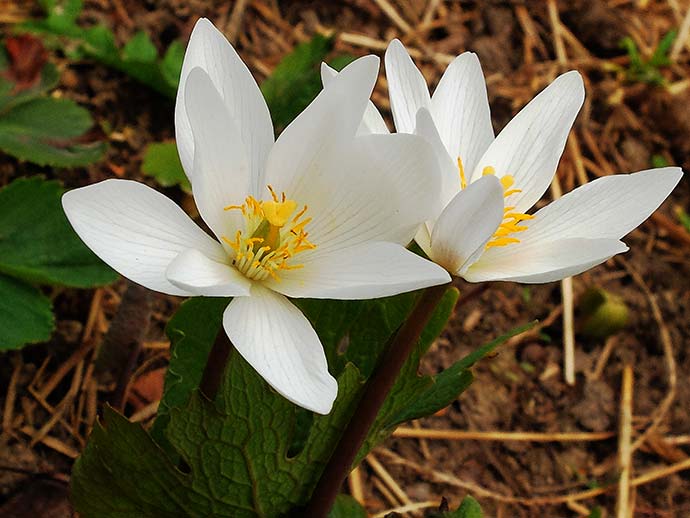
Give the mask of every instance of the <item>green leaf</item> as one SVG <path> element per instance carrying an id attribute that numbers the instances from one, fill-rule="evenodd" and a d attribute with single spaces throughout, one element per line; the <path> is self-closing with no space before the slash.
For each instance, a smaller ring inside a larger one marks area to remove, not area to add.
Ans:
<path id="1" fill-rule="evenodd" d="M 532 321 L 532 322 L 516 327 L 495 339 L 479 347 L 456 363 L 458 368 L 467 369 L 473 366 L 477 362 L 485 357 L 492 352 L 497 347 L 505 342 L 509 339 L 530 329 L 536 325 L 537 321 Z"/>
<path id="2" fill-rule="evenodd" d="M 54 325 L 54 319 L 51 301 L 36 288 L 19 280 L 0 274 L 0 351 L 4 351 L 19 348 L 26 344 L 46 341 L 50 338 Z"/>
<path id="3" fill-rule="evenodd" d="M 104 411 L 104 423 L 95 426 L 89 443 L 75 465 L 72 474 L 72 492 L 74 505 L 81 516 L 105 518 L 130 516 L 158 518 L 185 516 L 277 517 L 306 502 L 310 492 L 332 450 L 332 446 L 351 414 L 359 386 L 357 369 L 349 365 L 339 378 L 340 393 L 329 416 L 315 416 L 307 445 L 297 457 L 288 458 L 287 454 L 294 420 L 294 406 L 272 391 L 238 353 L 233 352 L 229 360 L 223 385 L 214 403 L 195 392 L 185 409 L 172 409 L 167 430 L 168 439 L 183 460 L 176 465 L 138 424 L 131 423 L 111 409 Z"/>
<path id="4" fill-rule="evenodd" d="M 79 287 L 88 287 L 107 284 L 116 280 L 117 274 L 97 258 L 81 241 L 68 223 L 61 206 L 62 189 L 58 182 L 44 180 L 38 177 L 17 179 L 0 191 L 0 272 L 32 282 L 55 284 Z"/>
<path id="5" fill-rule="evenodd" d="M 125 61 L 135 61 L 143 63 L 155 63 L 158 56 L 158 52 L 155 46 L 146 32 L 142 31 L 139 31 L 126 43 L 122 50 L 122 59 Z"/>
<path id="6" fill-rule="evenodd" d="M 341 494 L 337 496 L 335 503 L 328 516 L 328 518 L 367 518 L 367 515 L 366 511 L 355 499 L 348 495 Z"/>
<path id="7" fill-rule="evenodd" d="M 152 431 L 153 436 L 160 444 L 165 444 L 166 440 L 163 433 L 169 421 L 169 413 L 172 408 L 185 406 L 193 391 L 199 385 L 206 360 L 221 325 L 222 314 L 230 299 L 218 298 L 194 298 L 184 302 L 166 326 L 166 333 L 170 340 L 170 363 L 164 380 L 164 394 L 160 402 L 156 419 Z"/>
<path id="8" fill-rule="evenodd" d="M 85 28 L 77 24 L 75 16 L 63 16 L 64 7 L 52 2 L 46 9 L 48 14 L 45 19 L 21 24 L 18 29 L 42 34 L 45 38 L 49 36 L 58 37 L 58 41 L 68 53 L 76 59 L 89 57 L 124 73 L 170 98 L 175 99 L 183 53 L 182 45 L 178 42 L 173 43 L 161 60 L 158 56 L 158 51 L 148 35 L 140 31 L 120 49 L 116 45 L 114 35 L 110 29 L 103 24 Z M 66 0 L 74 5 L 70 7 L 72 15 L 78 4 L 81 11 L 81 1 Z M 70 38 L 67 42 L 61 42 L 65 38 Z"/>
<path id="9" fill-rule="evenodd" d="M 432 415 L 455 401 L 462 392 L 468 388 L 474 379 L 473 374 L 469 371 L 455 364 L 432 378 L 434 382 L 428 389 L 420 393 L 410 405 L 404 408 L 390 420 L 390 424 L 398 424 L 418 418 Z"/>
<path id="10" fill-rule="evenodd" d="M 176 89 L 179 82 L 185 51 L 184 45 L 179 41 L 173 41 L 168 48 L 161 62 L 160 70 L 163 76 L 170 86 Z"/>
<path id="11" fill-rule="evenodd" d="M 481 507 L 477 501 L 472 497 L 468 495 L 463 500 L 458 510 L 441 514 L 438 518 L 483 518 L 483 513 Z"/>
<path id="12" fill-rule="evenodd" d="M 96 161 L 101 158 L 105 149 L 105 143 L 78 144 L 74 139 L 80 136 L 94 124 L 88 111 L 68 99 L 57 99 L 49 97 L 42 97 L 21 104 L 4 113 L 0 118 L 0 149 L 21 159 L 26 160 L 42 165 L 50 165 L 66 167 L 85 165 Z"/>
<path id="13" fill-rule="evenodd" d="M 36 98 L 46 93 L 54 88 L 59 83 L 59 75 L 57 69 L 53 63 L 46 63 L 41 71 L 40 80 L 34 85 L 28 88 L 15 92 L 15 84 L 8 80 L 0 76 L 0 114 L 11 109 L 13 107 Z M 0 71 L 4 71 L 6 66 L 1 66 Z"/>
<path id="14" fill-rule="evenodd" d="M 149 144 L 146 148 L 142 165 L 142 170 L 146 175 L 154 177 L 159 184 L 164 187 L 176 186 L 179 185 L 187 192 L 191 192 L 191 185 L 187 178 L 180 161 L 176 145 L 174 142 L 161 142 Z"/>
<path id="15" fill-rule="evenodd" d="M 317 34 L 309 42 L 301 43 L 278 64 L 269 78 L 262 83 L 261 88 L 271 113 L 275 128 L 279 131 L 289 124 L 317 95 L 321 89 L 319 66 L 333 47 L 333 39 Z"/>

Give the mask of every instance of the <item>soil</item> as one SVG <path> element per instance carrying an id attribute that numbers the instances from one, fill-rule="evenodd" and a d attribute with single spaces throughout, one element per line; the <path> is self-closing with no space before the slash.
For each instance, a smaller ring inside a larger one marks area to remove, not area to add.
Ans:
<path id="1" fill-rule="evenodd" d="M 526 287 L 509 283 L 474 285 L 457 281 L 462 296 L 449 327 L 423 362 L 426 372 L 437 372 L 489 340 L 518 325 L 539 318 L 538 330 L 514 338 L 475 368 L 476 381 L 457 401 L 435 416 L 414 424 L 422 429 L 491 432 L 587 433 L 612 432 L 608 438 L 539 442 L 493 439 L 484 433 L 463 440 L 392 437 L 374 454 L 399 487 L 396 491 L 372 462 L 365 461 L 348 486 L 376 517 L 407 503 L 427 503 L 408 516 L 422 516 L 446 498 L 452 509 L 468 493 L 479 499 L 487 516 L 508 517 L 585 516 L 598 505 L 606 516 L 614 516 L 617 490 L 595 491 L 617 479 L 623 369 L 630 364 L 634 373 L 632 417 L 633 439 L 645 435 L 632 457 L 632 478 L 688 460 L 690 449 L 690 393 L 688 389 L 690 330 L 690 235 L 678 222 L 677 209 L 690 209 L 690 186 L 686 177 L 656 215 L 625 239 L 631 251 L 574 279 L 575 301 L 589 287 L 599 287 L 622 298 L 629 310 L 630 320 L 623 330 L 606 339 L 590 339 L 579 332 L 583 319 L 576 313 L 575 385 L 564 383 L 561 283 Z M 197 17 L 207 16 L 230 37 L 260 82 L 293 46 L 317 32 L 335 31 L 335 53 L 382 54 L 387 41 L 397 36 L 418 53 L 417 61 L 428 81 L 435 85 L 450 58 L 468 49 L 479 55 L 487 81 L 495 128 L 500 129 L 518 109 L 561 72 L 577 68 L 585 78 L 587 97 L 557 175 L 564 192 L 598 176 L 650 168 L 653 159 L 690 168 L 690 49 L 679 45 L 670 65 L 661 68 L 667 87 L 626 80 L 629 59 L 618 42 L 629 35 L 647 58 L 670 29 L 678 29 L 690 6 L 686 1 L 641 0 L 467 1 L 353 0 L 342 2 L 256 0 L 247 4 L 196 0 L 85 0 L 83 22 L 106 22 L 122 43 L 139 30 L 146 30 L 161 50 L 177 37 L 186 40 Z M 51 341 L 0 357 L 0 393 L 4 407 L 0 454 L 0 516 L 69 516 L 66 486 L 72 464 L 101 403 L 114 400 L 118 373 L 99 376 L 85 359 L 106 338 L 123 296 L 137 296 L 124 281 L 95 291 L 53 290 L 57 329 Z M 173 138 L 173 103 L 118 72 L 91 62 L 72 62 L 58 51 L 50 51 L 62 74 L 58 92 L 86 106 L 102 127 L 110 128 L 107 159 L 94 167 L 54 171 L 0 156 L 0 186 L 22 175 L 44 174 L 74 188 L 114 176 L 153 183 L 140 172 L 143 149 L 147 143 Z M 163 327 L 180 300 L 150 293 L 151 320 L 142 337 L 116 337 L 142 346 L 142 354 L 124 375 L 131 378 L 130 396 L 119 395 L 127 415 L 145 421 L 152 418 L 168 353 Z M 631 517 L 690 517 L 690 473 L 682 470 L 653 477 L 633 488 Z M 9 33 L 12 22 L 41 14 L 36 5 L 15 1 L 0 16 L 4 35 Z M 391 122 L 383 76 L 373 98 Z M 192 199 L 177 189 L 161 189 L 192 212 Z M 57 381 L 52 390 L 42 392 L 51 378 Z M 48 427 L 57 407 L 62 417 Z M 76 382 L 76 397 L 66 397 Z"/>

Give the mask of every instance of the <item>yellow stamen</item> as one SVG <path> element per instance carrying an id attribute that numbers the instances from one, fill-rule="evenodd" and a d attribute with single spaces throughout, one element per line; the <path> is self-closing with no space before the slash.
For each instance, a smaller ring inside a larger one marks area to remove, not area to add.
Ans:
<path id="1" fill-rule="evenodd" d="M 467 183 L 464 168 L 462 161 L 460 157 L 458 157 L 457 161 L 459 172 L 461 187 L 463 189 L 467 188 Z"/>
<path id="2" fill-rule="evenodd" d="M 523 232 L 529 227 L 518 224 L 523 221 L 533 219 L 533 216 L 527 214 L 514 212 L 515 206 L 506 206 L 504 210 L 503 220 L 494 234 L 487 244 L 485 248 L 500 247 L 515 243 L 519 243 L 521 241 L 514 237 L 508 237 L 515 233 Z M 505 175 L 499 179 L 502 186 L 504 199 L 514 194 L 522 192 L 520 189 L 511 189 L 515 182 L 513 175 Z M 495 175 L 496 172 L 493 166 L 485 166 L 482 171 L 482 176 L 491 175 Z"/>
<path id="3" fill-rule="evenodd" d="M 293 217 L 298 204 L 293 200 L 289 200 L 283 192 L 279 197 L 272 187 L 267 186 L 271 196 L 270 200 L 258 200 L 248 195 L 243 205 L 229 205 L 223 210 L 241 210 L 245 221 L 244 230 L 237 230 L 233 240 L 224 236 L 222 238 L 232 252 L 232 264 L 242 273 L 250 279 L 261 281 L 271 278 L 280 282 L 279 271 L 290 270 L 302 268 L 303 264 L 292 264 L 293 257 L 301 252 L 317 247 L 307 239 L 308 234 L 304 229 L 311 222 L 311 218 L 304 217 L 308 209 L 306 205 Z"/>

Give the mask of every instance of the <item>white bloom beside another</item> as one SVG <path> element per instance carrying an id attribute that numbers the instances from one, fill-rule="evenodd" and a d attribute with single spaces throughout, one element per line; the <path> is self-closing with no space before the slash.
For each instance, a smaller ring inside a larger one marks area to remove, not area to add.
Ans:
<path id="1" fill-rule="evenodd" d="M 362 299 L 383 297 L 450 281 L 447 271 L 405 249 L 440 194 L 439 175 L 428 175 L 437 166 L 433 149 L 424 139 L 413 135 L 356 135 L 378 74 L 378 57 L 362 57 L 344 69 L 282 133 L 275 143 L 268 108 L 253 77 L 230 44 L 207 19 L 196 24 L 185 57 L 175 113 L 177 145 L 200 215 L 215 235 L 215 239 L 202 230 L 170 199 L 141 183 L 124 180 L 109 180 L 68 192 L 63 197 L 64 212 L 81 239 L 110 266 L 129 279 L 155 291 L 174 295 L 234 297 L 223 314 L 223 327 L 238 351 L 276 391 L 300 406 L 324 414 L 329 412 L 337 393 L 337 382 L 330 374 L 320 340 L 306 317 L 286 297 Z"/>
<path id="2" fill-rule="evenodd" d="M 580 74 L 574 71 L 561 75 L 531 101 L 494 137 L 486 88 L 480 64 L 475 54 L 466 51 L 448 66 L 432 96 L 422 75 L 401 43 L 394 39 L 387 49 L 385 61 L 392 112 L 397 132 L 423 135 L 434 147 L 440 168 L 431 168 L 428 175 L 441 174 L 442 194 L 432 209 L 435 216 L 424 224 L 415 239 L 429 257 L 451 273 L 472 282 L 495 280 L 540 283 L 559 280 L 582 272 L 629 248 L 620 240 L 645 220 L 667 197 L 683 176 L 680 167 L 666 167 L 599 178 L 574 190 L 533 214 L 527 213 L 547 190 L 555 173 L 570 130 L 584 99 L 584 86 Z"/>

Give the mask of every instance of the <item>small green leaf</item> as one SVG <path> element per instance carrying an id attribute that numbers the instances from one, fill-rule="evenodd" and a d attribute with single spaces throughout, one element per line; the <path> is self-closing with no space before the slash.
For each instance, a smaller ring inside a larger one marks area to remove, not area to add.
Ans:
<path id="1" fill-rule="evenodd" d="M 191 186 L 187 178 L 180 161 L 176 145 L 174 142 L 162 142 L 149 144 L 146 148 L 142 165 L 142 170 L 146 175 L 154 177 L 161 186 L 166 187 L 180 185 L 186 192 L 191 192 Z"/>
<path id="2" fill-rule="evenodd" d="M 367 515 L 366 511 L 355 499 L 348 495 L 341 494 L 337 496 L 335 503 L 328 516 L 328 518 L 367 518 Z"/>
<path id="3" fill-rule="evenodd" d="M 80 36 L 84 42 L 85 52 L 93 57 L 97 57 L 107 64 L 111 64 L 119 61 L 119 52 L 116 45 L 113 33 L 104 25 L 99 25 L 83 30 L 77 27 L 80 32 Z"/>
<path id="4" fill-rule="evenodd" d="M 481 507 L 477 501 L 472 497 L 468 495 L 463 500 L 458 510 L 444 513 L 438 516 L 438 518 L 483 518 L 483 513 Z"/>
<path id="5" fill-rule="evenodd" d="M 125 61 L 134 61 L 144 63 L 154 63 L 158 56 L 158 52 L 147 33 L 143 31 L 139 31 L 126 43 L 122 50 L 122 59 Z"/>
<path id="6" fill-rule="evenodd" d="M 68 223 L 61 206 L 61 197 L 63 190 L 57 182 L 44 180 L 38 177 L 18 179 L 0 191 L 0 272 L 32 282 L 84 287 L 108 284 L 117 278 L 117 274 L 97 258 L 81 241 Z"/>
<path id="7" fill-rule="evenodd" d="M 161 73 L 171 87 L 176 88 L 179 82 L 185 51 L 184 45 L 179 41 L 173 41 L 168 48 L 161 62 Z"/>
<path id="8" fill-rule="evenodd" d="M 21 159 L 26 160 L 42 165 L 51 165 L 65 167 L 80 166 L 95 162 L 102 157 L 105 150 L 105 143 L 80 144 L 75 142 L 75 138 L 80 136 L 94 124 L 88 111 L 68 99 L 57 99 L 44 96 L 16 106 L 0 117 L 0 149 Z"/>
<path id="9" fill-rule="evenodd" d="M 317 34 L 309 42 L 301 43 L 278 64 L 269 78 L 262 83 L 261 88 L 271 113 L 275 127 L 279 131 L 289 124 L 316 96 L 321 89 L 319 66 L 333 47 L 333 39 Z"/>
<path id="10" fill-rule="evenodd" d="M 0 274 L 0 351 L 4 351 L 19 348 L 26 344 L 45 341 L 50 338 L 54 325 L 54 319 L 51 301 L 36 288 L 19 280 Z"/>
<path id="11" fill-rule="evenodd" d="M 659 154 L 655 154 L 651 156 L 651 163 L 652 167 L 657 168 L 667 167 L 669 164 L 665 157 Z"/>
<path id="12" fill-rule="evenodd" d="M 590 287 L 582 296 L 578 302 L 578 307 L 580 314 L 581 331 L 583 335 L 595 338 L 603 339 L 620 331 L 627 324 L 629 313 L 627 306 L 622 298 L 597 287 Z"/>

